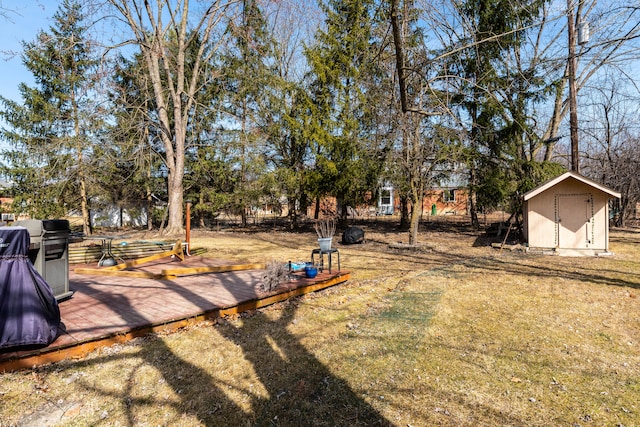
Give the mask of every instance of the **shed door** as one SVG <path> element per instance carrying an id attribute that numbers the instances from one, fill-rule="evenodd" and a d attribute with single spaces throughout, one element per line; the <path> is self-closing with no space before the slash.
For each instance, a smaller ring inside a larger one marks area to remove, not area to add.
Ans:
<path id="1" fill-rule="evenodd" d="M 571 248 L 576 249 L 585 249 L 589 247 L 590 243 L 590 227 L 593 209 L 591 196 L 586 195 L 580 195 L 560 196 L 558 203 L 558 227 L 559 247 L 567 249 Z"/>

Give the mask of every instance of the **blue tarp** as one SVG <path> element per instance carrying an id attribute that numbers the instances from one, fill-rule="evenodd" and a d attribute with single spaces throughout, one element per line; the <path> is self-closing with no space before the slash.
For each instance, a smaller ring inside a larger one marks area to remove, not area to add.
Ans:
<path id="1" fill-rule="evenodd" d="M 58 305 L 51 288 L 33 266 L 28 256 L 30 237 L 26 227 L 0 227 L 0 350 L 15 349 L 46 346 L 53 342 L 61 332 L 60 313 Z"/>

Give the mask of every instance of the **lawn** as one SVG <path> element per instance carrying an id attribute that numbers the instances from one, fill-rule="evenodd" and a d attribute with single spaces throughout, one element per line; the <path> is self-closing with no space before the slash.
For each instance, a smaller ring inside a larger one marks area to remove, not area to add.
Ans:
<path id="1" fill-rule="evenodd" d="M 389 227 L 366 225 L 366 244 L 339 247 L 343 268 L 352 271 L 352 279 L 345 284 L 256 311 L 98 350 L 82 360 L 70 360 L 28 371 L 0 374 L 0 426 L 23 425 L 131 426 L 154 425 L 328 426 L 383 425 L 410 426 L 450 425 L 459 426 L 639 425 L 640 405 L 640 229 L 612 230 L 611 257 L 569 258 L 527 254 L 491 248 L 483 234 L 460 224 L 429 222 L 420 232 L 420 250 L 394 249 L 388 246 L 408 238 Z M 232 260 L 306 260 L 314 243 L 313 232 L 295 233 L 273 230 L 205 232 L 193 230 L 192 247 L 207 247 L 211 256 Z"/>

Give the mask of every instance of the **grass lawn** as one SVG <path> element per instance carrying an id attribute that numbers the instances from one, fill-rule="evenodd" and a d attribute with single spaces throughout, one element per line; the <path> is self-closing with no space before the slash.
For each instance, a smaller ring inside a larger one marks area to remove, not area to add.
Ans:
<path id="1" fill-rule="evenodd" d="M 176 332 L 146 337 L 96 351 L 82 360 L 70 360 L 32 370 L 0 374 L 0 426 L 24 425 L 115 426 L 199 425 L 322 426 L 390 425 L 401 426 L 635 426 L 640 422 L 640 230 L 612 231 L 610 247 L 615 256 L 592 258 L 555 257 L 492 249 L 483 235 L 464 226 L 429 222 L 420 233 L 421 250 L 392 249 L 388 244 L 407 240 L 407 234 L 365 225 L 367 243 L 340 247 L 343 268 L 352 272 L 352 279 L 345 284 L 240 316 L 205 322 Z M 303 234 L 278 231 L 232 232 L 194 232 L 191 239 L 192 247 L 208 247 L 210 256 L 232 260 L 302 260 L 308 258 L 315 239 L 312 231 Z"/>

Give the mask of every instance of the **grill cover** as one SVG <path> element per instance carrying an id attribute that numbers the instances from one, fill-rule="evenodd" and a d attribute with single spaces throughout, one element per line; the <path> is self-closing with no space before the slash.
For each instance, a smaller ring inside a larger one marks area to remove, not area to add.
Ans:
<path id="1" fill-rule="evenodd" d="M 36 270 L 28 259 L 29 241 L 29 233 L 25 227 L 0 227 L 0 350 L 19 347 L 24 348 L 46 346 L 55 340 L 61 331 L 60 314 L 57 302 L 50 287 Z"/>

